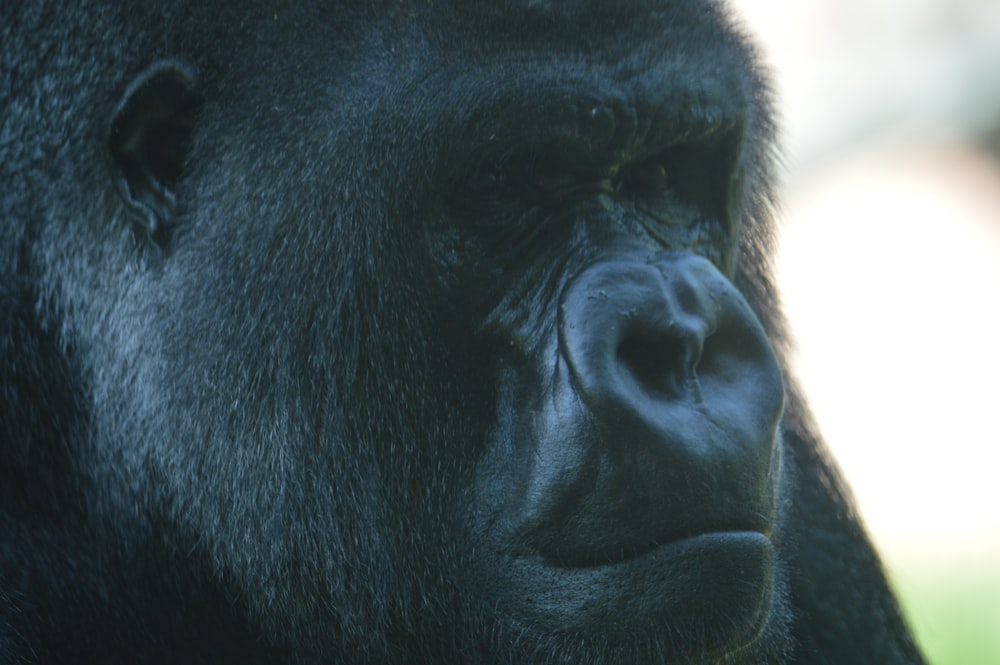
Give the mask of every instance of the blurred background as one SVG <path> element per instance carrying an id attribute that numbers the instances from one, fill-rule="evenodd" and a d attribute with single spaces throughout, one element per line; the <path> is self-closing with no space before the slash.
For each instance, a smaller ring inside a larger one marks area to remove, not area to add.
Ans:
<path id="1" fill-rule="evenodd" d="M 781 247 L 777 268 L 796 346 L 796 367 L 821 428 L 851 484 L 868 527 L 884 557 L 907 614 L 932 665 L 1000 665 L 1000 2 L 995 0 L 733 0 L 733 8 L 757 39 L 772 70 L 782 122 Z"/>

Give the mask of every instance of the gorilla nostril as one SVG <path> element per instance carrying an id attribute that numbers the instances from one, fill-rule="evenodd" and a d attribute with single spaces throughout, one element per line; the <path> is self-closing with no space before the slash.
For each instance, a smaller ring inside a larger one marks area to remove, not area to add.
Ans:
<path id="1" fill-rule="evenodd" d="M 671 352 L 670 345 L 650 334 L 634 333 L 627 336 L 620 344 L 617 350 L 617 358 L 634 378 L 647 389 L 656 392 L 669 392 L 671 388 L 670 375 L 678 372 L 676 351 Z"/>
<path id="2" fill-rule="evenodd" d="M 641 386 L 652 393 L 677 397 L 691 388 L 696 378 L 695 369 L 700 357 L 701 345 L 696 334 L 685 334 L 672 322 L 665 331 L 638 330 L 627 333 L 617 347 L 616 359 Z"/>

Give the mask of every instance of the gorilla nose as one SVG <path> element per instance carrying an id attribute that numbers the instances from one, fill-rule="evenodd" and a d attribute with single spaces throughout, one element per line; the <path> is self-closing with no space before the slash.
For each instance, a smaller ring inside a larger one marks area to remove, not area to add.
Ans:
<path id="1" fill-rule="evenodd" d="M 783 406 L 783 380 L 766 335 L 744 298 L 714 266 L 703 258 L 685 254 L 664 253 L 647 258 L 606 261 L 583 270 L 567 287 L 560 302 L 558 335 L 561 360 L 570 380 L 558 383 L 557 391 L 573 393 L 583 409 L 571 417 L 564 407 L 553 417 L 567 425 L 560 430 L 576 432 L 565 445 L 587 450 L 574 472 L 541 490 L 546 500 L 532 520 L 550 543 L 559 543 L 554 555 L 558 560 L 587 563 L 608 560 L 611 552 L 634 553 L 654 545 L 712 531 L 746 530 L 767 532 L 773 512 L 775 466 L 779 461 L 775 435 Z"/>
<path id="2" fill-rule="evenodd" d="M 623 408 L 648 400 L 683 399 L 701 401 L 697 372 L 706 337 L 714 332 L 717 316 L 709 294 L 688 281 L 678 279 L 679 284 L 671 285 L 662 271 L 651 265 L 611 264 L 589 271 L 576 281 L 561 304 L 561 341 L 578 390 L 594 411 L 601 412 L 613 408 Z"/>
<path id="3" fill-rule="evenodd" d="M 609 435 L 630 434 L 637 439 L 678 440 L 697 446 L 699 442 L 690 440 L 692 421 L 706 417 L 723 425 L 739 439 L 755 439 L 780 409 L 783 397 L 779 369 L 766 336 L 741 294 L 707 260 L 693 255 L 664 253 L 647 259 L 604 262 L 586 269 L 568 286 L 560 304 L 560 346 L 571 373 L 573 386 L 595 417 L 609 430 Z"/>
<path id="4" fill-rule="evenodd" d="M 569 369 L 573 388 L 598 422 L 609 447 L 653 446 L 673 464 L 700 463 L 744 453 L 756 442 L 769 446 L 784 401 L 781 374 L 765 333 L 741 294 L 709 261 L 695 255 L 664 253 L 643 260 L 627 259 L 602 262 L 581 272 L 566 289 L 560 304 L 559 337 L 561 351 Z"/>

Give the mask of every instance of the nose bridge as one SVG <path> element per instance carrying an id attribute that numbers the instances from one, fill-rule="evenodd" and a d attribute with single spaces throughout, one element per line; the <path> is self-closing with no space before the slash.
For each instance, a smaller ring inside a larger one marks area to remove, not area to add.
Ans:
<path id="1" fill-rule="evenodd" d="M 637 390 L 662 398 L 698 400 L 699 396 L 696 371 L 706 337 L 714 331 L 718 317 L 717 303 L 713 295 L 699 285 L 698 257 L 675 258 L 667 256 L 643 261 L 624 260 L 609 262 L 584 270 L 567 288 L 560 304 L 559 334 L 561 350 L 573 373 L 577 391 L 596 409 L 626 400 Z"/>

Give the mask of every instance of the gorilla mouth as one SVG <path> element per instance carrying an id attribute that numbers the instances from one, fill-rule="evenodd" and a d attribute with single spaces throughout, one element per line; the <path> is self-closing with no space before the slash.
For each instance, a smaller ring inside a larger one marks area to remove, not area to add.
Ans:
<path id="1" fill-rule="evenodd" d="M 710 531 L 655 544 L 600 550 L 600 556 L 579 556 L 570 559 L 528 555 L 513 559 L 498 595 L 512 617 L 557 630 L 599 635 L 610 643 L 632 643 L 637 637 L 668 626 L 679 635 L 708 630 L 716 632 L 712 640 L 733 647 L 749 643 L 759 632 L 769 616 L 775 582 L 775 545 L 767 535 L 757 530 Z"/>
<path id="2" fill-rule="evenodd" d="M 566 542 L 560 543 L 563 547 L 540 551 L 540 555 L 546 566 L 555 569 L 575 570 L 596 569 L 628 565 L 635 562 L 656 557 L 659 552 L 675 548 L 682 548 L 688 543 L 704 537 L 716 537 L 724 539 L 729 537 L 758 536 L 770 539 L 770 530 L 762 525 L 742 525 L 731 528 L 709 529 L 673 534 L 632 544 L 620 544 L 596 547 L 570 549 L 565 547 Z"/>

